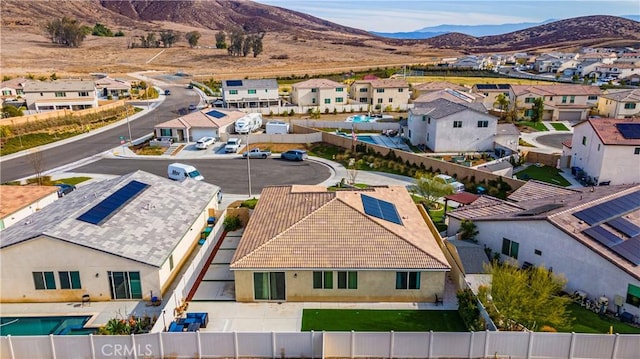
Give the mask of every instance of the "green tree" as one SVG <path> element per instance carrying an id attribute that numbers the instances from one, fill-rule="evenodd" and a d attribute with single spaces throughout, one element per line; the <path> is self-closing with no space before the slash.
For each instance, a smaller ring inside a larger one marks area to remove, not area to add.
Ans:
<path id="1" fill-rule="evenodd" d="M 261 52 L 262 54 L 263 48 L 262 40 L 266 34 L 263 32 L 258 34 L 251 36 L 251 48 L 253 56 L 253 57 L 257 57 Z"/>
<path id="2" fill-rule="evenodd" d="M 236 28 L 231 31 L 230 38 L 230 44 L 227 49 L 229 55 L 234 56 L 241 56 L 243 53 L 243 46 L 245 42 L 245 34 L 243 30 L 238 28 Z"/>
<path id="3" fill-rule="evenodd" d="M 160 33 L 160 40 L 165 48 L 170 48 L 177 40 L 177 35 L 171 30 L 162 30 Z"/>
<path id="4" fill-rule="evenodd" d="M 45 30 L 51 39 L 52 43 L 60 44 L 69 47 L 79 47 L 84 39 L 90 32 L 90 28 L 80 25 L 77 20 L 65 17 L 59 19 L 55 19 L 45 24 Z"/>
<path id="5" fill-rule="evenodd" d="M 477 227 L 473 221 L 464 219 L 466 220 L 462 220 L 460 228 L 460 237 L 464 240 L 475 241 L 475 238 L 478 233 Z"/>
<path id="6" fill-rule="evenodd" d="M 117 31 L 114 35 L 116 37 L 124 37 L 125 35 L 123 31 L 121 30 Z"/>
<path id="7" fill-rule="evenodd" d="M 532 108 L 532 113 L 531 120 L 534 122 L 538 122 L 542 121 L 544 113 L 544 105 L 543 98 L 540 97 L 535 99 L 534 100 Z"/>
<path id="8" fill-rule="evenodd" d="M 500 120 L 505 120 L 507 117 L 507 111 L 509 108 L 510 103 L 509 98 L 509 97 L 503 94 L 499 94 L 493 104 L 494 108 L 498 108 L 501 111 L 500 116 Z"/>
<path id="9" fill-rule="evenodd" d="M 219 31 L 215 36 L 216 48 L 220 49 L 224 49 L 227 48 L 226 40 L 226 36 L 225 32 L 221 31 Z"/>
<path id="10" fill-rule="evenodd" d="M 114 36 L 112 31 L 109 28 L 102 24 L 98 23 L 96 23 L 93 28 L 91 34 L 95 36 L 112 37 Z"/>
<path id="11" fill-rule="evenodd" d="M 431 175 L 425 175 L 417 178 L 416 182 L 415 193 L 423 197 L 424 203 L 428 208 L 437 207 L 437 200 L 444 196 L 455 193 L 453 186 L 444 182 L 444 181 Z"/>
<path id="12" fill-rule="evenodd" d="M 57 75 L 55 72 L 51 74 L 49 78 L 50 80 L 54 81 L 58 79 Z"/>
<path id="13" fill-rule="evenodd" d="M 23 116 L 23 112 L 22 109 L 12 106 L 3 106 L 2 109 L 2 118 L 16 117 Z"/>
<path id="14" fill-rule="evenodd" d="M 185 37 L 187 40 L 191 48 L 196 47 L 201 36 L 201 34 L 197 31 L 191 31 L 186 34 Z"/>
<path id="15" fill-rule="evenodd" d="M 567 308 L 571 301 L 567 296 L 560 296 L 566 283 L 565 279 L 551 272 L 543 267 L 533 267 L 523 270 L 511 265 L 494 263 L 487 271 L 492 275 L 491 287 L 480 287 L 478 296 L 496 324 L 506 330 L 517 330 L 517 322 L 531 330 L 535 330 L 545 325 L 558 329 L 566 329 L 570 327 L 572 319 Z"/>

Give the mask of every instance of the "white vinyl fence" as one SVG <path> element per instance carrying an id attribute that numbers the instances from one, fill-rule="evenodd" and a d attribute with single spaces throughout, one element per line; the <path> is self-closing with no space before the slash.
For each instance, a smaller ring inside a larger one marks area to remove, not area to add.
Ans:
<path id="1" fill-rule="evenodd" d="M 432 332 L 417 333 L 397 332 L 310 332 L 280 333 L 272 332 L 248 333 L 186 332 L 182 333 L 164 332 L 129 336 L 66 336 L 0 337 L 0 358 L 15 359 L 29 358 L 52 359 L 175 358 L 492 358 L 530 358 L 534 359 L 561 358 L 592 359 L 610 358 L 615 359 L 637 359 L 640 354 L 640 335 L 627 335 L 515 332 L 464 332 L 454 333 Z"/>

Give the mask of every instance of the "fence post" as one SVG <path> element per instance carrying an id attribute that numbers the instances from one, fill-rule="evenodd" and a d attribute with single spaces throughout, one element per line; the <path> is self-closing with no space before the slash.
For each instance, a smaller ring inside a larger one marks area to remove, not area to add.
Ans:
<path id="1" fill-rule="evenodd" d="M 274 331 L 271 332 L 272 350 L 272 358 L 275 359 L 276 357 L 276 335 Z"/>
<path id="2" fill-rule="evenodd" d="M 10 355 L 11 359 L 16 359 L 15 356 L 14 350 L 12 342 L 11 335 L 7 335 L 7 337 L 9 348 Z"/>
<path id="3" fill-rule="evenodd" d="M 201 340 L 200 331 L 198 330 L 196 331 L 197 349 L 198 355 L 198 359 L 201 359 L 202 355 Z"/>
<path id="4" fill-rule="evenodd" d="M 615 358 L 617 354 L 617 350 L 619 341 L 619 333 L 616 333 L 615 336 L 611 358 L 613 359 Z"/>
<path id="5" fill-rule="evenodd" d="M 158 338 L 160 353 L 160 358 L 164 358 L 164 353 L 163 340 L 162 338 L 163 332 L 158 332 Z"/>
<path id="6" fill-rule="evenodd" d="M 392 330 L 390 333 L 390 341 L 389 354 L 389 358 L 391 359 L 393 358 L 394 348 L 395 336 L 395 332 Z"/>
<path id="7" fill-rule="evenodd" d="M 486 330 L 485 333 L 485 337 L 484 350 L 483 357 L 487 357 L 488 353 L 489 339 L 489 330 Z"/>
<path id="8" fill-rule="evenodd" d="M 428 358 L 430 358 L 432 357 L 432 353 L 433 335 L 433 330 L 430 330 L 429 332 L 429 336 L 428 353 Z"/>
<path id="9" fill-rule="evenodd" d="M 92 333 L 90 334 L 89 335 L 90 346 L 91 354 L 91 358 L 94 359 L 96 358 L 95 349 L 94 337 Z"/>
<path id="10" fill-rule="evenodd" d="M 350 343 L 350 358 L 354 359 L 355 343 L 355 331 L 353 330 L 351 330 Z"/>
<path id="11" fill-rule="evenodd" d="M 56 359 L 55 345 L 54 342 L 54 336 L 53 334 L 49 334 L 50 344 L 51 349 L 52 353 L 52 358 L 55 359 Z"/>
<path id="12" fill-rule="evenodd" d="M 570 344 L 569 349 L 568 358 L 571 359 L 573 358 L 574 347 L 575 343 L 575 332 L 572 332 L 571 335 Z"/>
<path id="13" fill-rule="evenodd" d="M 530 330 L 529 334 L 527 352 L 527 359 L 531 358 L 531 354 L 533 343 L 533 334 L 535 334 L 531 331 Z"/>
<path id="14" fill-rule="evenodd" d="M 468 358 L 472 358 L 473 345 L 475 333 L 473 330 L 471 333 L 469 345 L 468 352 Z"/>
<path id="15" fill-rule="evenodd" d="M 234 331 L 233 337 L 234 349 L 234 357 L 237 359 L 238 359 L 239 355 L 238 350 L 238 342 L 237 331 Z"/>
<path id="16" fill-rule="evenodd" d="M 310 341 L 311 355 L 311 359 L 314 359 L 314 332 L 312 329 L 310 332 Z"/>
<path id="17" fill-rule="evenodd" d="M 133 350 L 134 354 L 133 355 L 134 359 L 137 359 L 138 355 L 138 351 L 136 347 L 135 337 L 134 334 L 130 334 L 132 345 Z"/>

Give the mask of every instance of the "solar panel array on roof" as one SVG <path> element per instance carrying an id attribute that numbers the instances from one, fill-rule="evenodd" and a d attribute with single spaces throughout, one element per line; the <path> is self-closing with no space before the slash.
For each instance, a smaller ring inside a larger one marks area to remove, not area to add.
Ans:
<path id="1" fill-rule="evenodd" d="M 78 217 L 76 219 L 92 224 L 97 225 L 103 223 L 109 217 L 117 212 L 121 208 L 139 195 L 143 191 L 150 185 L 137 181 L 133 180 L 127 184 Z"/>
<path id="2" fill-rule="evenodd" d="M 516 214 L 516 216 L 533 216 L 548 212 L 552 210 L 560 208 L 564 206 L 564 204 L 558 203 L 550 203 L 552 204 L 547 204 L 536 207 Z"/>
<path id="3" fill-rule="evenodd" d="M 640 227 L 639 227 L 622 217 L 618 217 L 605 223 L 607 224 L 629 237 L 635 237 L 640 235 Z"/>
<path id="4" fill-rule="evenodd" d="M 638 236 L 627 240 L 611 248 L 614 252 L 632 263 L 637 266 L 640 265 L 640 236 Z"/>
<path id="5" fill-rule="evenodd" d="M 242 80 L 226 80 L 225 82 L 228 87 L 235 87 L 242 86 L 243 84 Z"/>
<path id="6" fill-rule="evenodd" d="M 507 84 L 476 84 L 476 88 L 479 90 L 508 90 L 511 86 Z"/>
<path id="7" fill-rule="evenodd" d="M 628 213 L 638 209 L 640 209 L 640 190 L 628 194 L 608 201 L 586 209 L 573 213 L 573 216 L 591 225 L 599 224 Z"/>
<path id="8" fill-rule="evenodd" d="M 623 242 L 623 239 L 614 234 L 610 232 L 606 229 L 598 225 L 598 226 L 593 227 L 583 230 L 583 233 L 594 239 L 600 243 L 610 248 Z"/>
<path id="9" fill-rule="evenodd" d="M 616 126 L 618 130 L 622 135 L 625 139 L 640 139 L 640 123 L 617 123 Z"/>
<path id="10" fill-rule="evenodd" d="M 221 112 L 216 110 L 213 110 L 208 112 L 207 111 L 206 115 L 216 118 L 220 119 L 226 116 L 227 115 Z"/>
<path id="11" fill-rule="evenodd" d="M 394 204 L 365 195 L 361 195 L 361 198 L 366 215 L 367 214 L 390 222 L 402 225 L 402 222 L 396 208 Z"/>

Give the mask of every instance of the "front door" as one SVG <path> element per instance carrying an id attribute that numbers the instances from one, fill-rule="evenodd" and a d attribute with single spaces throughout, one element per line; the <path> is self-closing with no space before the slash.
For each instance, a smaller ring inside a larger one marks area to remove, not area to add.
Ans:
<path id="1" fill-rule="evenodd" d="M 254 275 L 254 296 L 255 300 L 285 301 L 285 272 L 256 272 Z"/>

